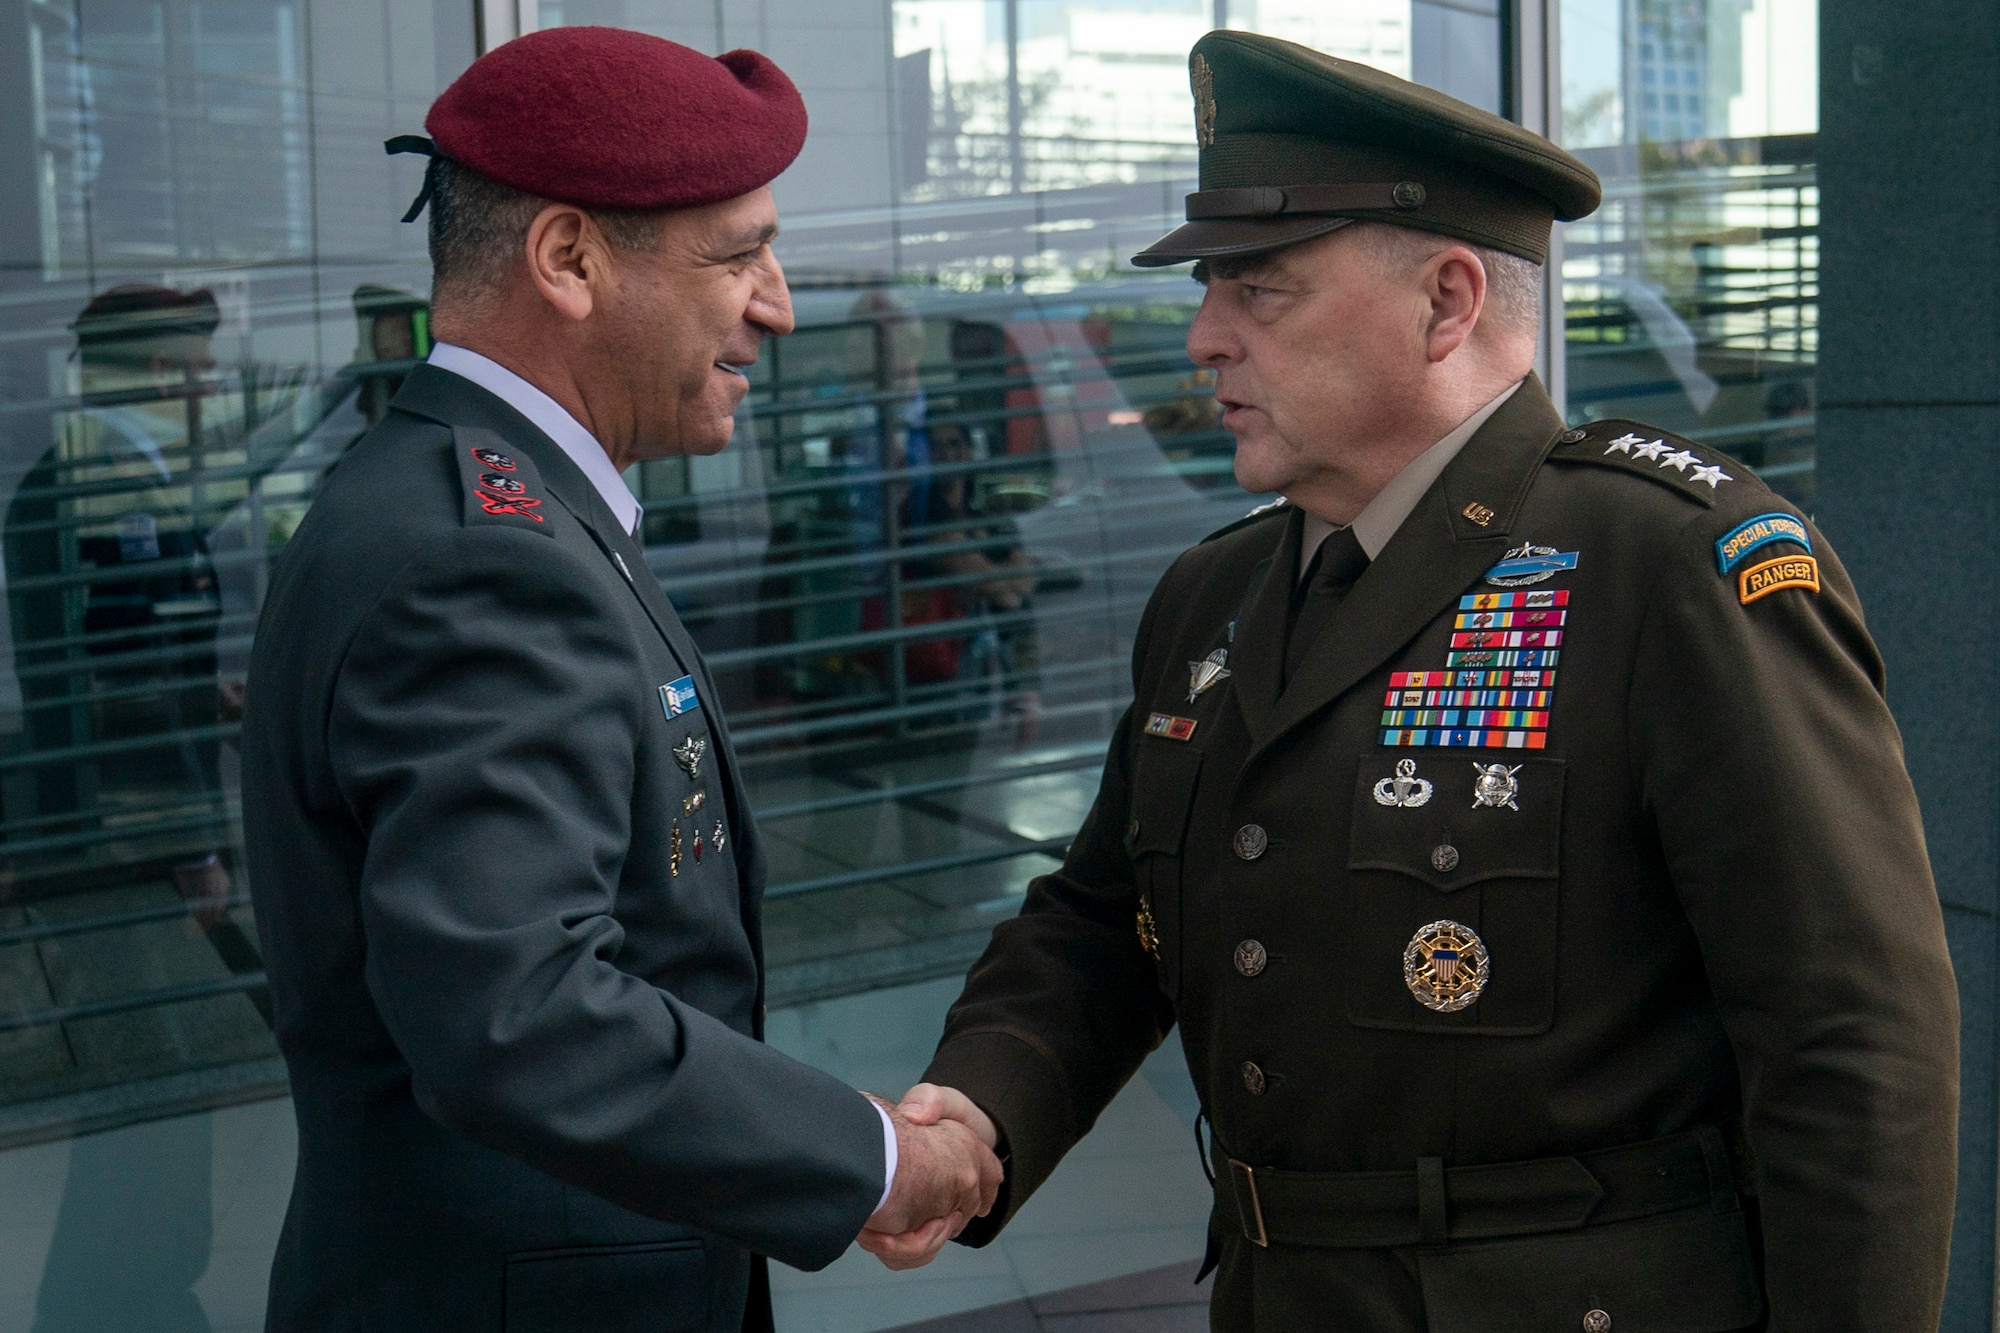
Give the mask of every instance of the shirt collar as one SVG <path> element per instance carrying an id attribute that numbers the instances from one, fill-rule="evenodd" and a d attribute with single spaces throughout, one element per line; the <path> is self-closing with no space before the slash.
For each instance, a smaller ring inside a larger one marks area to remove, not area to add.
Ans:
<path id="1" fill-rule="evenodd" d="M 1495 412 L 1521 387 L 1518 381 L 1475 412 L 1435 444 L 1414 459 L 1382 488 L 1351 524 L 1357 540 L 1370 561 L 1377 557 L 1445 468 Z M 1304 514 L 1298 567 L 1300 578 L 1322 542 L 1339 527 L 1309 512 Z"/>
<path id="2" fill-rule="evenodd" d="M 494 394 L 529 420 L 563 450 L 591 482 L 627 533 L 635 532 L 643 510 L 600 443 L 563 406 L 533 384 L 488 357 L 464 347 L 440 341 L 434 344 L 428 358 L 429 364 L 458 375 Z"/>

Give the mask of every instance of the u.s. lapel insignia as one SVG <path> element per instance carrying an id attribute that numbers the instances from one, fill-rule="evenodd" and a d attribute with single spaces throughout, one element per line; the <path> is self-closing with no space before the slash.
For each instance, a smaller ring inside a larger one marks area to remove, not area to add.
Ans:
<path id="1" fill-rule="evenodd" d="M 1525 542 L 1522 546 L 1507 551 L 1500 562 L 1491 567 L 1484 576 L 1488 584 L 1501 587 L 1519 587 L 1545 581 L 1557 573 L 1577 568 L 1580 552 L 1559 552 L 1555 547 L 1539 546 Z"/>
<path id="2" fill-rule="evenodd" d="M 1416 761 L 1406 758 L 1398 761 L 1394 776 L 1379 780 L 1373 787 L 1373 798 L 1380 805 L 1397 808 L 1415 808 L 1426 804 L 1432 796 L 1433 784 L 1429 781 L 1415 776 Z"/>
<path id="3" fill-rule="evenodd" d="M 1505 808 L 1519 810 L 1516 800 L 1519 790 L 1518 774 L 1521 766 L 1508 767 L 1501 764 L 1480 764 L 1475 762 L 1474 766 L 1478 773 L 1474 788 L 1475 808 Z"/>
<path id="4" fill-rule="evenodd" d="M 1190 690 L 1187 702 L 1195 702 L 1200 695 L 1227 678 L 1232 674 L 1226 667 L 1229 651 L 1225 648 L 1216 648 L 1203 660 L 1189 662 L 1190 674 Z"/>
<path id="5" fill-rule="evenodd" d="M 1490 960 L 1485 945 L 1471 929 L 1450 920 L 1440 920 L 1419 928 L 1407 946 L 1403 960 L 1406 984 L 1419 1003 L 1440 1014 L 1460 1011 L 1478 1000 L 1490 979 Z"/>
<path id="6" fill-rule="evenodd" d="M 1191 86 L 1194 97 L 1198 147 L 1205 148 L 1212 147 L 1215 139 L 1216 115 L 1212 70 L 1202 54 L 1194 54 L 1190 68 Z"/>
<path id="7" fill-rule="evenodd" d="M 683 739 L 672 751 L 674 758 L 691 780 L 698 779 L 700 765 L 706 751 L 706 739 L 689 736 Z"/>

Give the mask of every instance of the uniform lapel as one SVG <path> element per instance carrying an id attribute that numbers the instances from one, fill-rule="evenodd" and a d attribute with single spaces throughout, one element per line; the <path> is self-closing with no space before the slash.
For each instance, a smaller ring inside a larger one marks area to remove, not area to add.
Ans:
<path id="1" fill-rule="evenodd" d="M 1248 591 L 1230 650 L 1231 683 L 1250 735 L 1259 736 L 1278 704 L 1291 590 L 1296 580 L 1297 559 L 1303 522 L 1302 512 L 1294 508 L 1277 530 L 1277 546 L 1252 571 L 1245 585 Z"/>
<path id="2" fill-rule="evenodd" d="M 1558 438 L 1564 425 L 1537 379 L 1531 377 L 1464 447 L 1345 598 L 1311 654 L 1281 695 L 1261 728 L 1253 726 L 1253 756 L 1354 687 L 1428 626 L 1505 553 L 1515 517 L 1545 455 Z M 1483 526 L 1470 516 L 1491 512 Z"/>

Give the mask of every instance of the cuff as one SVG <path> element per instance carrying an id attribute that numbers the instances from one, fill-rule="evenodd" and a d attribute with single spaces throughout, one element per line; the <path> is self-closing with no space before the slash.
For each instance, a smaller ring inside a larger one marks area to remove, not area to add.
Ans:
<path id="1" fill-rule="evenodd" d="M 889 1112 L 871 1098 L 868 1103 L 881 1117 L 884 1139 L 885 1162 L 883 1190 L 876 1212 L 886 1205 L 891 1194 L 899 1162 L 899 1152 L 894 1124 Z"/>

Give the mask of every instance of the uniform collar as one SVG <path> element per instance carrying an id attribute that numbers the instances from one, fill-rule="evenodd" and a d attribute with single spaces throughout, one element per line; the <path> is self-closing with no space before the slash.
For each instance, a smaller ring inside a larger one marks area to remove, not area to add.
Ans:
<path id="1" fill-rule="evenodd" d="M 443 341 L 435 343 L 428 358 L 429 364 L 467 379 L 501 399 L 549 437 L 568 456 L 591 483 L 626 533 L 635 533 L 643 510 L 600 443 L 557 401 L 530 382 L 481 353 Z"/>
<path id="2" fill-rule="evenodd" d="M 1351 523 L 1357 542 L 1371 561 L 1380 554 L 1442 472 L 1494 413 L 1514 395 L 1525 381 L 1516 382 L 1475 412 L 1434 445 L 1416 457 L 1391 479 Z M 1322 543 L 1339 526 L 1305 512 L 1297 567 L 1301 576 Z"/>

